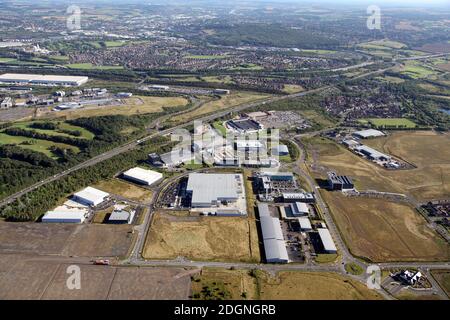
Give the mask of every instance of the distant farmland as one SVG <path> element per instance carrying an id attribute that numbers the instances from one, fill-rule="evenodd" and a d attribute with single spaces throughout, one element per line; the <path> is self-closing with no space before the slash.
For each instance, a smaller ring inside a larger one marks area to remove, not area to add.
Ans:
<path id="1" fill-rule="evenodd" d="M 370 118 L 372 119 L 367 119 L 367 121 L 377 128 L 414 128 L 418 125 L 412 121 L 408 119 L 402 118 Z"/>

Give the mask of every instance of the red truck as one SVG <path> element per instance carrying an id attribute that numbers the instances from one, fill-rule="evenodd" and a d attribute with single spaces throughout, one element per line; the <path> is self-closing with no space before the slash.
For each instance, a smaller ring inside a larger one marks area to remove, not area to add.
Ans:
<path id="1" fill-rule="evenodd" d="M 108 260 L 100 259 L 98 260 L 94 260 L 93 263 L 95 265 L 110 265 L 110 261 Z"/>

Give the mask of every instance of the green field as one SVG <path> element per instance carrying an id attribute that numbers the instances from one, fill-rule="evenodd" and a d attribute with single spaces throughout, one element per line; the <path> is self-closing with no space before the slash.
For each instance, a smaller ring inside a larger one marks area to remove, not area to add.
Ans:
<path id="1" fill-rule="evenodd" d="M 51 141 L 36 139 L 26 137 L 18 136 L 11 136 L 0 132 L 0 144 L 13 144 L 20 145 L 20 147 L 31 150 L 43 153 L 49 157 L 53 158 L 57 158 L 49 149 L 53 146 L 59 147 L 65 149 L 72 149 L 76 154 L 80 151 L 77 147 L 70 145 L 60 143 L 56 143 Z"/>
<path id="2" fill-rule="evenodd" d="M 40 133 L 57 136 L 65 136 L 74 138 L 74 137 L 75 136 L 62 132 L 57 131 L 62 130 L 79 131 L 82 135 L 76 138 L 82 138 L 92 140 L 95 136 L 93 133 L 81 127 L 71 125 L 67 123 L 63 122 L 58 122 L 58 129 L 54 130 L 46 129 L 40 129 L 31 127 L 32 122 L 18 122 L 11 127 L 15 127 L 23 129 L 30 130 Z"/>
<path id="3" fill-rule="evenodd" d="M 362 48 L 372 50 L 370 49 L 381 50 L 388 50 L 405 48 L 407 46 L 404 44 L 399 42 L 388 40 L 379 40 L 377 41 L 373 41 L 365 43 L 359 44 L 358 46 Z"/>
<path id="4" fill-rule="evenodd" d="M 226 128 L 223 126 L 222 121 L 217 121 L 212 124 L 213 128 L 220 132 L 221 135 L 225 137 L 226 135 Z"/>
<path id="5" fill-rule="evenodd" d="M 5 63 L 16 62 L 17 60 L 13 58 L 0 58 L 0 63 Z"/>
<path id="6" fill-rule="evenodd" d="M 69 57 L 67 56 L 57 55 L 53 55 L 55 56 L 50 56 L 50 58 L 55 60 L 62 61 L 68 61 L 69 59 Z"/>
<path id="7" fill-rule="evenodd" d="M 70 64 L 64 65 L 67 67 L 71 69 L 91 70 L 122 70 L 124 69 L 123 66 L 95 66 L 90 63 L 77 63 L 75 64 Z"/>
<path id="8" fill-rule="evenodd" d="M 428 77 L 437 73 L 437 72 L 432 70 L 416 61 L 407 61 L 404 66 L 401 70 L 400 73 L 408 76 L 414 79 L 424 78 Z"/>
<path id="9" fill-rule="evenodd" d="M 418 125 L 412 121 L 408 119 L 402 118 L 373 118 L 369 119 L 365 119 L 374 126 L 378 128 L 388 127 L 407 128 L 414 128 Z"/>
<path id="10" fill-rule="evenodd" d="M 123 41 L 105 41 L 104 43 L 107 48 L 120 47 L 125 45 L 127 43 Z"/>

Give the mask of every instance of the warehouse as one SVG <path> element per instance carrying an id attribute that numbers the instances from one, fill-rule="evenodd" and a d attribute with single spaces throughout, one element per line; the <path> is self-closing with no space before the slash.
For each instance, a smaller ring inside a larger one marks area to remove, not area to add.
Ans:
<path id="1" fill-rule="evenodd" d="M 25 85 L 36 85 L 59 86 L 80 86 L 84 84 L 88 81 L 88 77 L 72 76 L 46 75 L 24 74 L 11 74 L 7 73 L 7 74 L 0 75 L 0 83 L 24 84 Z"/>
<path id="2" fill-rule="evenodd" d="M 354 188 L 354 185 L 350 177 L 344 176 L 338 176 L 335 172 L 331 171 L 327 173 L 328 177 L 328 182 L 330 190 L 349 190 Z"/>
<path id="3" fill-rule="evenodd" d="M 271 181 L 285 181 L 289 182 L 290 181 L 294 181 L 294 174 L 289 172 L 264 172 L 260 174 L 262 175 L 270 178 Z"/>
<path id="4" fill-rule="evenodd" d="M 133 220 L 134 216 L 134 212 L 130 212 L 123 210 L 114 210 L 111 214 L 108 220 L 109 225 L 110 224 L 131 224 Z"/>
<path id="5" fill-rule="evenodd" d="M 72 200 L 90 206 L 96 206 L 104 202 L 109 196 L 109 194 L 100 190 L 90 187 L 88 187 L 77 193 L 75 193 Z"/>
<path id="6" fill-rule="evenodd" d="M 258 206 L 259 217 L 271 217 L 269 207 L 267 203 L 259 203 Z"/>
<path id="7" fill-rule="evenodd" d="M 71 209 L 64 207 L 59 207 L 54 210 L 48 212 L 42 217 L 41 221 L 44 223 L 83 223 L 88 215 L 88 211 L 85 209 L 79 209 L 71 208 Z"/>
<path id="8" fill-rule="evenodd" d="M 247 133 L 255 133 L 264 128 L 263 127 L 262 125 L 256 121 L 252 119 L 241 119 L 239 120 L 231 120 L 227 122 L 226 121 L 226 126 L 231 129 L 237 132 L 242 134 Z"/>
<path id="9" fill-rule="evenodd" d="M 349 148 L 353 148 L 358 146 L 361 144 L 357 141 L 352 139 L 347 139 L 349 140 L 343 140 L 342 142 L 345 146 Z"/>
<path id="10" fill-rule="evenodd" d="M 288 192 L 297 189 L 297 184 L 294 178 L 293 173 L 271 172 L 262 172 L 257 175 L 256 181 L 256 185 L 260 193 L 269 194 L 273 192 L 283 192 L 287 191 Z"/>
<path id="11" fill-rule="evenodd" d="M 287 203 L 292 202 L 297 202 L 314 203 L 315 201 L 314 195 L 312 193 L 302 192 L 285 192 L 283 193 L 282 194 L 282 201 Z"/>
<path id="12" fill-rule="evenodd" d="M 211 174 L 191 173 L 189 176 L 186 192 L 192 197 L 191 204 L 193 208 L 217 206 L 221 203 L 236 202 L 239 197 L 239 192 L 242 192 L 242 176 L 233 174 Z"/>
<path id="13" fill-rule="evenodd" d="M 283 234 L 280 223 L 280 220 L 277 218 L 269 216 L 261 217 L 260 216 L 260 220 L 262 235 L 264 240 L 270 239 L 283 240 L 284 240 Z"/>
<path id="14" fill-rule="evenodd" d="M 310 221 L 309 218 L 305 217 L 301 217 L 297 219 L 299 220 L 298 221 L 300 226 L 300 230 L 303 231 L 310 231 L 312 230 L 312 226 Z"/>
<path id="15" fill-rule="evenodd" d="M 160 158 L 161 162 L 163 163 L 163 167 L 167 168 L 171 168 L 179 166 L 183 164 L 191 161 L 194 160 L 194 155 L 192 152 L 181 149 L 176 149 L 169 152 L 161 155 Z"/>
<path id="16" fill-rule="evenodd" d="M 143 169 L 138 167 L 135 167 L 123 173 L 123 178 L 141 184 L 149 186 L 159 181 L 164 177 L 161 173 L 155 171 Z"/>
<path id="17" fill-rule="evenodd" d="M 273 239 L 263 240 L 264 246 L 266 262 L 269 263 L 288 263 L 289 261 L 288 255 L 284 241 L 277 240 Z"/>
<path id="18" fill-rule="evenodd" d="M 308 205 L 302 202 L 295 202 L 290 205 L 292 213 L 295 216 L 302 216 L 307 215 L 309 214 L 309 210 Z"/>
<path id="19" fill-rule="evenodd" d="M 273 147 L 272 148 L 272 154 L 280 156 L 285 156 L 289 155 L 289 150 L 287 146 L 288 145 L 281 144 Z"/>
<path id="20" fill-rule="evenodd" d="M 362 145 L 357 147 L 353 150 L 355 150 L 368 157 L 370 160 L 387 161 L 391 160 L 391 157 L 376 150 L 372 148 L 365 145 Z"/>
<path id="21" fill-rule="evenodd" d="M 370 138 L 381 137 L 386 135 L 382 132 L 378 130 L 372 129 L 368 129 L 366 130 L 358 131 L 353 133 L 354 136 L 364 139 Z"/>
<path id="22" fill-rule="evenodd" d="M 330 233 L 328 229 L 324 228 L 321 228 L 317 229 L 325 251 L 327 253 L 337 253 L 337 249 L 332 238 Z"/>
<path id="23" fill-rule="evenodd" d="M 262 216 L 260 219 L 261 229 L 264 245 L 265 254 L 266 262 L 271 263 L 288 263 L 289 261 L 285 243 L 279 219 L 274 217 L 266 216 Z"/>

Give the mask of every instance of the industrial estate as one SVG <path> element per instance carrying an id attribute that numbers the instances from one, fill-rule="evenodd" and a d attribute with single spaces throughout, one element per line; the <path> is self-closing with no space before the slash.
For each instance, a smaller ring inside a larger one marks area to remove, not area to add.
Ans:
<path id="1" fill-rule="evenodd" d="M 257 0 L 250 11 L 212 2 L 195 9 L 187 5 L 138 5 L 86 4 L 86 9 L 98 10 L 95 19 L 86 15 L 86 29 L 62 31 L 57 21 L 64 20 L 65 6 L 25 2 L 27 8 L 37 10 L 21 28 L 17 28 L 19 6 L 14 1 L 1 4 L 0 50 L 0 299 L 40 299 L 293 300 L 448 300 L 450 296 L 450 67 L 449 9 L 434 9 L 430 15 L 423 13 L 423 22 L 417 22 L 409 9 L 390 11 L 387 27 L 392 31 L 372 32 L 360 18 L 366 10 L 310 7 L 273 3 L 273 11 Z M 67 288 L 67 267 L 75 265 L 81 269 L 81 290 Z M 346 21 L 337 29 L 330 12 Z M 152 16 L 153 26 L 144 22 Z M 353 30 L 361 24 L 362 32 Z"/>

